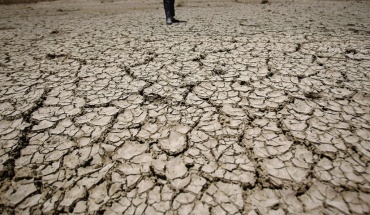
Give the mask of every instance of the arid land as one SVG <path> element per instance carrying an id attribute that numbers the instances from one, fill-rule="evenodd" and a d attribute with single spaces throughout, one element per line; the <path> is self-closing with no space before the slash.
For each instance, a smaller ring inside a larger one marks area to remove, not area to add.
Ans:
<path id="1" fill-rule="evenodd" d="M 287 1 L 281 0 L 263 4 L 258 1 L 177 1 L 176 18 L 186 21 L 166 27 L 162 1 L 61 0 L 28 4 L 0 5 L 0 214 L 238 214 L 248 215 L 269 214 L 370 214 L 370 1 L 318 1 L 313 0 Z"/>

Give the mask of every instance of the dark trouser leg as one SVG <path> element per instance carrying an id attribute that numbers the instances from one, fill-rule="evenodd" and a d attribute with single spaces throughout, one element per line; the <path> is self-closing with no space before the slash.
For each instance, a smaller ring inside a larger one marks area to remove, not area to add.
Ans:
<path id="1" fill-rule="evenodd" d="M 172 18 L 171 9 L 172 5 L 171 7 L 171 4 L 173 0 L 163 0 L 164 7 L 166 18 Z"/>
<path id="2" fill-rule="evenodd" d="M 170 10 L 171 16 L 174 17 L 175 15 L 175 0 L 170 0 L 170 7 L 171 5 Z"/>

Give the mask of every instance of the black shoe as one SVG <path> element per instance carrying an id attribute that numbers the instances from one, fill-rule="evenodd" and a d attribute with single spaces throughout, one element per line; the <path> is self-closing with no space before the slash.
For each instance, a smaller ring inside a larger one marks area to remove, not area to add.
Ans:
<path id="1" fill-rule="evenodd" d="M 173 23 L 173 19 L 171 18 L 166 18 L 166 23 L 167 25 L 171 25 Z"/>
<path id="2" fill-rule="evenodd" d="M 179 23 L 181 21 L 174 18 L 172 18 L 172 23 Z"/>

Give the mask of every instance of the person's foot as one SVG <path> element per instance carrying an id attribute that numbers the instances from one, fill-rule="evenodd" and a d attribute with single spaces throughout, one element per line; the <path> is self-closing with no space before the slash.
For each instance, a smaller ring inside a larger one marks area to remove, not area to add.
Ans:
<path id="1" fill-rule="evenodd" d="M 180 21 L 172 17 L 172 23 L 179 23 Z"/>
<path id="2" fill-rule="evenodd" d="M 166 23 L 167 25 L 171 25 L 173 22 L 173 18 L 166 18 Z"/>

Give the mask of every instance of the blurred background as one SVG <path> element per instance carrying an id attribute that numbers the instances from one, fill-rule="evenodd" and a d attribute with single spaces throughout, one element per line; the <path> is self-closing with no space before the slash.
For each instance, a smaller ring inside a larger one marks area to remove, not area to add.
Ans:
<path id="1" fill-rule="evenodd" d="M 180 6 L 188 4 L 194 4 L 198 3 L 199 4 L 220 3 L 234 2 L 247 3 L 264 3 L 285 2 L 293 2 L 306 1 L 304 0 L 176 0 L 177 7 L 178 6 Z M 155 4 L 163 3 L 162 2 L 161 0 L 136 0 L 132 1 L 128 0 L 77 0 L 71 1 L 71 0 L 68 2 L 73 3 L 73 2 L 78 3 L 82 3 L 80 2 L 91 3 L 98 2 L 102 3 L 123 2 L 135 2 L 140 4 L 144 3 Z M 62 1 L 67 2 L 69 1 L 67 0 L 0 0 L 0 4 L 11 4 L 28 3 L 32 3 L 52 1 Z M 334 1 L 349 1 L 347 0 L 331 0 Z M 326 0 L 320 0 L 323 1 L 328 1 Z"/>

